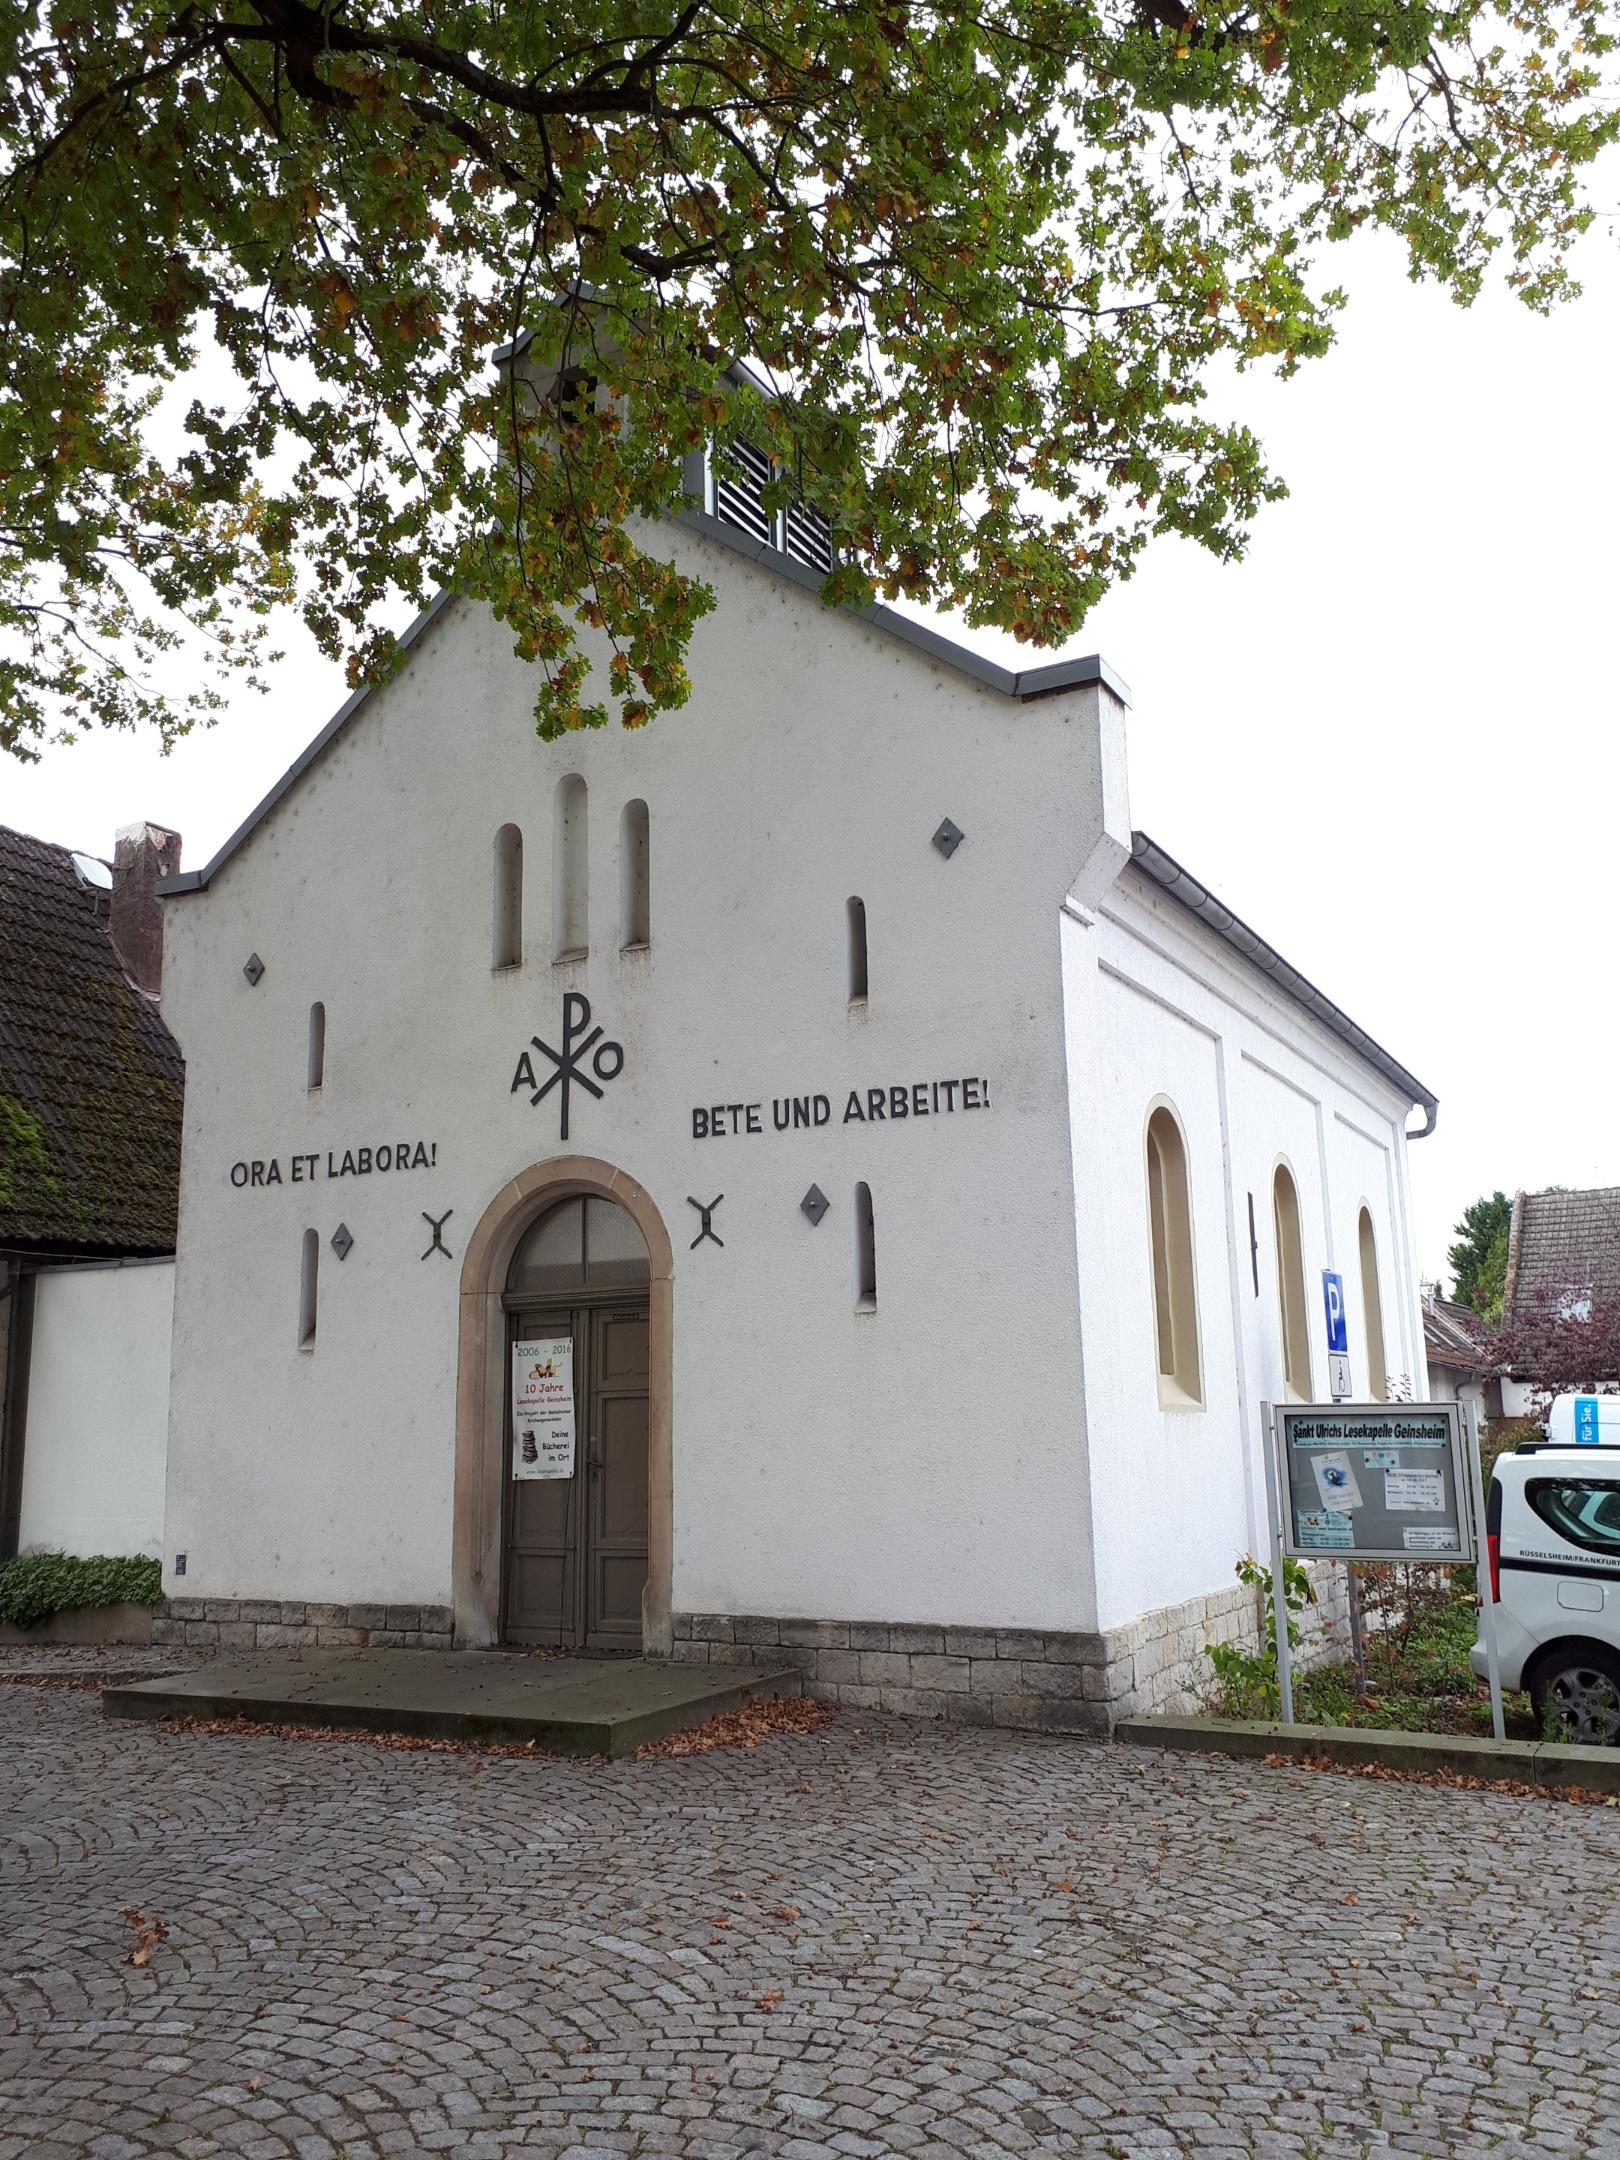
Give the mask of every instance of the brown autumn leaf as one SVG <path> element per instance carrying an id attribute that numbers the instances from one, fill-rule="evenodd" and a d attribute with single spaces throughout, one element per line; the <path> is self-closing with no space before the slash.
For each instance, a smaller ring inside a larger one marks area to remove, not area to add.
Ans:
<path id="1" fill-rule="evenodd" d="M 783 2000 L 783 1991 L 777 1987 L 771 1987 L 757 2000 L 756 2007 L 766 2011 L 774 2011 Z"/>
<path id="2" fill-rule="evenodd" d="M 796 1922 L 800 1916 L 800 1909 L 793 1905 L 789 1904 L 769 1909 L 769 1916 L 774 1917 L 788 1923 Z"/>
<path id="3" fill-rule="evenodd" d="M 726 1747 L 754 1748 L 767 1739 L 786 1734 L 803 1734 L 818 1731 L 833 1719 L 832 1707 L 800 1696 L 746 1703 L 737 1710 L 715 1716 L 696 1728 L 644 1744 L 635 1750 L 637 1760 L 664 1757 L 682 1757 Z M 796 1789 L 807 1791 L 812 1788 L 806 1784 Z"/>
<path id="4" fill-rule="evenodd" d="M 149 1920 L 136 1908 L 122 1908 L 120 1917 L 137 1930 L 137 1940 L 129 1955 L 128 1962 L 138 1970 L 148 1966 L 157 1944 L 168 1935 L 167 1924 L 155 1917 Z"/>

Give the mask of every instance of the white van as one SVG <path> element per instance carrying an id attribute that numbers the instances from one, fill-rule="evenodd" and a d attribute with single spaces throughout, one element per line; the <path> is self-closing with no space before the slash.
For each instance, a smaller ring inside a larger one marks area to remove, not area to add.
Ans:
<path id="1" fill-rule="evenodd" d="M 1620 1743 L 1620 1425 L 1605 1420 L 1602 1440 L 1595 1443 L 1528 1442 L 1496 1463 L 1487 1497 L 1487 1572 L 1480 1590 L 1493 1601 L 1502 1686 L 1528 1689 L 1540 1729 L 1565 1740 L 1606 1745 Z M 1483 1638 L 1470 1651 L 1471 1668 L 1482 1679 L 1488 1672 Z M 1604 1405 L 1615 1398 L 1584 1398 Z"/>
<path id="2" fill-rule="evenodd" d="M 1563 1393 L 1551 1401 L 1546 1420 L 1546 1439 L 1549 1444 L 1565 1446 L 1620 1446 L 1620 1394 Z"/>

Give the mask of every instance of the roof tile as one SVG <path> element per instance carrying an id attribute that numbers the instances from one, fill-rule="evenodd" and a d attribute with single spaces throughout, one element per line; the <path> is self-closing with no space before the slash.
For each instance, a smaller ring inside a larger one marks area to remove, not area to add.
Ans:
<path id="1" fill-rule="evenodd" d="M 172 1252 L 175 1245 L 184 1067 L 180 1052 L 155 1005 L 126 979 L 106 925 L 107 895 L 81 881 L 69 850 L 0 827 L 0 1244 L 31 1250 L 144 1254 Z"/>

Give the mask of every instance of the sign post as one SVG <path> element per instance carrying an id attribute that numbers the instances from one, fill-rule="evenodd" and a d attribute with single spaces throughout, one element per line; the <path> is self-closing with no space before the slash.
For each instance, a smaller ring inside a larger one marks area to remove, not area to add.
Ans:
<path id="1" fill-rule="evenodd" d="M 1284 1586 L 1282 1509 L 1276 1465 L 1275 1414 L 1271 1403 L 1262 1404 L 1272 1592 L 1280 1714 L 1283 1724 L 1294 1723 L 1290 1647 L 1288 1637 L 1288 1613 Z"/>
<path id="2" fill-rule="evenodd" d="M 1353 1392 L 1348 1348 L 1346 1312 L 1342 1278 L 1332 1270 L 1322 1270 L 1322 1280 L 1326 1328 L 1330 1395 L 1334 1401 L 1347 1400 Z"/>
<path id="3" fill-rule="evenodd" d="M 1481 1458 L 1478 1406 L 1471 1399 L 1462 1405 L 1467 1426 L 1473 1486 L 1476 1535 L 1476 1589 L 1486 1652 L 1493 1735 L 1499 1743 L 1505 1739 L 1504 1718 L 1496 1624 L 1496 1613 L 1489 1570 L 1488 1499 Z"/>

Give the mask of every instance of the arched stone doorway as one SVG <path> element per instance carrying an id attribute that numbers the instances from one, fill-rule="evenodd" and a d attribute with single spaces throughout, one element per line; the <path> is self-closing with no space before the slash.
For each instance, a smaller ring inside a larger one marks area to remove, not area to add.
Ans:
<path id="1" fill-rule="evenodd" d="M 649 1654 L 668 1655 L 671 1646 L 672 1468 L 672 1250 L 661 1217 L 644 1188 L 609 1164 L 590 1158 L 564 1158 L 528 1169 L 507 1184 L 487 1207 L 467 1245 L 461 1270 L 454 1496 L 453 1592 L 458 1646 L 487 1648 L 501 1641 L 503 1539 L 509 1470 L 505 1447 L 508 1352 L 505 1294 L 517 1249 L 538 1221 L 575 1196 L 591 1196 L 614 1203 L 632 1220 L 646 1249 L 648 1319 L 647 1506 L 647 1579 L 642 1601 L 642 1645 Z"/>

